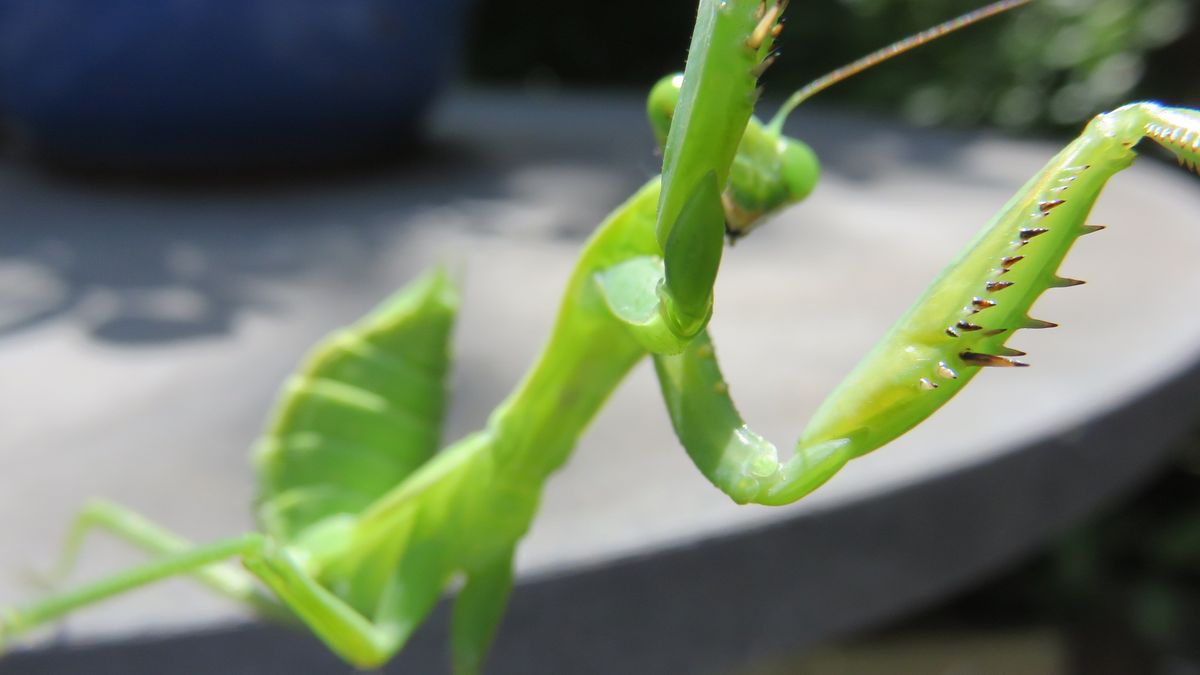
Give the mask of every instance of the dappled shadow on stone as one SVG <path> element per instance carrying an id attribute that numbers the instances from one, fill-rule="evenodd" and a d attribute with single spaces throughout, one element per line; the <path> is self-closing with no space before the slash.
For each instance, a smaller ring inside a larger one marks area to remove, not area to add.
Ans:
<path id="1" fill-rule="evenodd" d="M 262 286 L 336 269 L 351 271 L 368 267 L 381 251 L 381 242 L 401 236 L 408 225 L 405 215 L 464 195 L 493 196 L 499 188 L 493 169 L 468 139 L 431 145 L 402 160 L 319 172 L 223 176 L 177 174 L 159 177 L 51 171 L 13 163 L 0 165 L 0 319 L 0 338 L 64 317 L 79 324 L 92 339 L 115 343 L 147 343 L 183 340 L 228 332 L 244 311 L 273 311 Z"/>

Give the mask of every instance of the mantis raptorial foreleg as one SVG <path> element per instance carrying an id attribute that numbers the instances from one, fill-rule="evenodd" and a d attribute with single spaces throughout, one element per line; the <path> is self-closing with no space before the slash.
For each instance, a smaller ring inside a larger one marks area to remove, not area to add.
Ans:
<path id="1" fill-rule="evenodd" d="M 1084 222 L 1106 181 L 1133 161 L 1135 144 L 1148 137 L 1174 153 L 1180 163 L 1194 169 L 1200 160 L 1200 112 L 1145 102 L 1128 105 L 1096 117 L 1082 133 L 1023 187 L 941 275 L 816 412 L 798 443 L 793 457 L 779 464 L 775 447 L 748 429 L 734 407 L 707 336 L 700 336 L 679 354 L 654 356 L 667 407 L 678 436 L 701 471 L 736 501 L 779 505 L 799 499 L 832 477 L 846 462 L 886 444 L 925 419 L 965 385 L 982 367 L 1026 365 L 1010 357 L 1023 354 L 1004 345 L 1016 330 L 1055 325 L 1027 316 L 1032 303 L 1048 288 L 1073 286 L 1083 282 L 1057 277 L 1056 270 L 1076 238 L 1095 229 Z"/>
<path id="2" fill-rule="evenodd" d="M 725 216 L 720 197 L 744 143 L 743 138 L 753 110 L 758 76 L 769 54 L 783 2 L 765 2 L 736 7 L 727 3 L 701 4 L 686 73 L 657 86 L 648 106 L 650 117 L 667 120 L 654 126 L 663 148 L 663 172 L 654 225 L 658 250 L 651 255 L 626 259 L 597 275 L 597 281 L 610 312 L 629 327 L 635 337 L 651 353 L 677 353 L 703 328 L 712 313 L 712 290 L 724 246 Z"/>

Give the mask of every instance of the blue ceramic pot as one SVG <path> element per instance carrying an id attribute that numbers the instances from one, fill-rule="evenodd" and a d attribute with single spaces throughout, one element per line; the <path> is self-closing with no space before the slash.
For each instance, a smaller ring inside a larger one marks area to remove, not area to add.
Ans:
<path id="1" fill-rule="evenodd" d="M 383 154 L 411 138 L 440 83 L 452 68 L 460 42 L 466 0 L 0 0 L 0 112 L 17 141 L 52 159 L 91 166 L 183 169 L 312 164 Z"/>

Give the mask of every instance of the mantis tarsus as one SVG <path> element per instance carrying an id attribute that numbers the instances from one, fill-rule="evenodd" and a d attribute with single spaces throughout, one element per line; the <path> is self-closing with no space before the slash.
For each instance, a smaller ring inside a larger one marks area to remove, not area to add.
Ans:
<path id="1" fill-rule="evenodd" d="M 1044 289 L 1077 284 L 1054 273 L 1075 238 L 1089 231 L 1083 220 L 1106 180 L 1133 160 L 1133 146 L 1145 136 L 1160 143 L 1193 169 L 1200 158 L 1200 112 L 1134 103 L 1099 117 L 1014 196 L 815 414 L 791 458 L 780 462 L 776 447 L 747 428 L 732 404 L 705 327 L 712 312 L 712 289 L 726 239 L 747 235 L 765 216 L 808 195 L 820 172 L 813 152 L 781 131 L 785 115 L 815 89 L 801 90 L 768 125 L 751 118 L 759 77 L 769 62 L 784 3 L 779 0 L 701 0 L 686 72 L 654 87 L 649 113 L 664 150 L 664 171 L 610 215 L 588 242 L 568 283 L 556 325 L 538 362 L 482 429 L 438 452 L 451 329 L 457 305 L 455 290 L 443 271 L 433 271 L 354 326 L 325 340 L 288 385 L 254 457 L 261 485 L 257 513 L 264 531 L 196 547 L 112 503 L 85 507 L 69 536 L 61 572 L 68 570 L 83 537 L 92 528 L 106 529 L 152 554 L 149 564 L 0 615 L 0 642 L 83 606 L 168 576 L 185 574 L 268 615 L 300 620 L 346 661 L 367 668 L 395 655 L 453 579 L 463 579 L 452 619 L 452 650 L 456 673 L 478 673 L 511 591 L 513 550 L 530 525 L 545 480 L 566 460 L 579 435 L 632 366 L 647 354 L 653 356 L 668 410 L 681 442 L 705 476 L 736 501 L 783 505 L 822 485 L 849 460 L 876 449 L 925 419 L 985 366 L 1021 366 L 1005 343 L 1014 330 L 1048 326 L 1025 315 Z M 1025 1 L 1008 0 L 934 30 L 944 32 Z M 245 570 L 224 563 L 239 557 Z"/>

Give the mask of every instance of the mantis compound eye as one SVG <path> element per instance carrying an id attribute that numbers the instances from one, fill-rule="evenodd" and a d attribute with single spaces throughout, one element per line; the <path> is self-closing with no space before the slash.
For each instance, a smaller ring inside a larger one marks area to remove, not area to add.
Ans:
<path id="1" fill-rule="evenodd" d="M 819 178 L 820 172 L 820 166 L 816 155 L 810 147 L 803 142 L 781 136 L 779 143 L 781 176 L 790 199 L 794 201 L 802 200 L 812 192 Z"/>
<path id="2" fill-rule="evenodd" d="M 664 147 L 677 104 L 679 100 L 683 77 L 682 73 L 677 73 L 661 78 L 652 89 L 647 102 L 647 114 L 655 135 L 659 148 Z"/>

